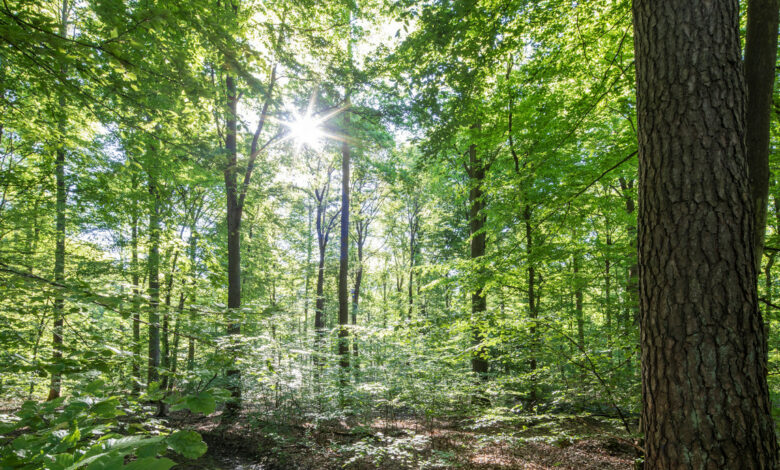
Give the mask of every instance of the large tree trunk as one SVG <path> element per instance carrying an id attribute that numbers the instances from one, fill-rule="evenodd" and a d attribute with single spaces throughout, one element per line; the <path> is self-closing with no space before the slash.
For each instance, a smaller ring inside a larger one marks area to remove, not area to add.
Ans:
<path id="1" fill-rule="evenodd" d="M 777 449 L 766 378 L 766 343 L 757 303 L 756 280 L 753 246 L 753 206 L 750 198 L 744 142 L 745 124 L 745 93 L 739 37 L 739 5 L 737 0 L 694 2 L 635 0 L 634 9 L 639 137 L 640 204 L 639 209 L 639 261 L 643 397 L 642 428 L 645 438 L 645 469 L 775 469 Z"/>
<path id="2" fill-rule="evenodd" d="M 774 86 L 777 53 L 779 4 L 778 0 L 748 0 L 744 71 L 747 89 L 747 115 L 745 139 L 750 181 L 750 188 L 754 212 L 754 248 L 756 268 L 760 272 L 763 251 L 767 214 L 769 180 L 770 120 Z"/>
<path id="3" fill-rule="evenodd" d="M 350 201 L 349 197 L 350 185 L 350 149 L 348 144 L 345 140 L 342 144 L 342 182 L 341 201 L 342 199 L 340 234 L 340 256 L 338 286 L 338 294 L 339 304 L 338 319 L 339 323 L 338 342 L 339 363 L 342 370 L 340 377 L 340 383 L 344 386 L 348 377 L 347 371 L 350 365 L 349 346 L 348 340 L 349 336 L 348 324 L 349 320 L 348 264 L 349 248 L 349 207 Z M 350 120 L 349 111 L 344 116 L 344 130 L 346 133 Z M 349 98 L 347 98 L 347 107 L 349 104 Z"/>
<path id="4" fill-rule="evenodd" d="M 65 152 L 64 143 L 61 143 L 56 150 L 55 165 L 56 195 L 56 212 L 54 278 L 57 284 L 62 285 L 65 281 L 65 229 L 66 221 L 65 214 L 67 195 L 67 188 L 65 178 Z M 64 314 L 64 307 L 65 301 L 62 291 L 56 290 L 54 301 L 54 316 L 52 338 L 52 362 L 56 363 L 62 359 Z M 52 374 L 48 400 L 52 400 L 61 396 L 61 372 L 55 370 Z M 63 0 L 59 28 L 60 36 L 66 37 L 68 20 L 69 5 L 68 0 Z M 65 99 L 61 95 L 59 101 L 59 111 L 63 113 L 58 122 L 58 129 L 61 139 L 64 139 L 66 130 Z M 61 69 L 62 76 L 66 74 L 65 70 Z"/>
<path id="5" fill-rule="evenodd" d="M 483 184 L 485 177 L 485 168 L 484 164 L 477 155 L 476 145 L 470 145 L 469 150 L 469 160 L 468 171 L 470 180 L 469 203 L 470 254 L 472 262 L 480 262 L 486 251 L 486 234 L 484 230 L 485 221 Z M 479 276 L 478 283 L 471 295 L 472 323 L 472 339 L 475 349 L 471 359 L 472 371 L 483 380 L 487 378 L 488 366 L 486 347 L 482 346 L 485 336 L 480 325 L 484 318 L 487 304 L 483 289 L 481 276 Z"/>

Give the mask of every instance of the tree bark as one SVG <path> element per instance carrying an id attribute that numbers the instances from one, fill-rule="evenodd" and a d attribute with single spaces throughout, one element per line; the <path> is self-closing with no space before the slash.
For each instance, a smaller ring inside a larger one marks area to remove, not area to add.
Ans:
<path id="1" fill-rule="evenodd" d="M 178 250 L 175 254 L 171 263 L 170 270 L 166 275 L 165 285 L 165 295 L 161 341 L 161 367 L 163 371 L 161 386 L 161 390 L 168 390 L 169 386 L 171 360 L 170 333 L 171 300 L 174 281 L 174 275 L 176 271 L 178 256 Z"/>
<path id="2" fill-rule="evenodd" d="M 189 249 L 191 285 L 192 291 L 190 295 L 189 304 L 193 305 L 195 300 L 196 286 L 196 279 L 197 271 L 196 266 L 197 254 L 196 250 L 197 246 L 197 226 L 195 221 L 193 220 L 190 231 L 189 244 Z M 194 367 L 195 356 L 196 348 L 193 333 L 196 317 L 194 308 L 191 308 L 189 314 L 189 330 L 190 336 L 188 339 L 187 366 L 187 371 L 192 371 Z"/>
<path id="3" fill-rule="evenodd" d="M 631 331 L 631 325 L 638 323 L 639 300 L 638 283 L 638 266 L 636 258 L 629 267 L 626 285 L 626 305 L 622 322 L 626 332 Z M 634 179 L 628 180 L 620 176 L 619 181 L 621 188 L 625 195 L 625 210 L 628 215 L 633 214 L 635 210 L 635 203 L 632 197 L 625 192 L 634 188 Z M 627 229 L 628 233 L 629 243 L 633 256 L 637 254 L 637 229 L 636 225 L 632 223 Z"/>
<path id="4" fill-rule="evenodd" d="M 413 278 L 415 262 L 415 254 L 416 248 L 415 244 L 416 240 L 416 231 L 414 228 L 414 219 L 410 219 L 410 258 L 408 290 L 408 319 L 411 320 L 413 312 L 414 299 L 413 288 Z"/>
<path id="5" fill-rule="evenodd" d="M 472 263 L 480 263 L 486 252 L 486 234 L 484 230 L 486 219 L 483 187 L 485 176 L 485 166 L 477 154 L 476 145 L 472 144 L 469 148 L 469 163 L 467 168 L 470 180 L 469 203 L 470 254 Z M 480 324 L 484 320 L 487 304 L 483 289 L 482 268 L 477 268 L 477 284 L 471 295 L 472 325 L 472 341 L 475 349 L 471 359 L 472 371 L 484 381 L 487 377 L 488 368 L 487 351 L 483 344 L 485 336 Z"/>
<path id="6" fill-rule="evenodd" d="M 136 396 L 140 393 L 141 373 L 141 351 L 140 328 L 140 310 L 141 306 L 140 297 L 140 282 L 139 275 L 140 267 L 138 259 L 138 224 L 139 220 L 137 207 L 134 203 L 131 225 L 131 255 L 133 294 L 132 306 L 133 310 L 132 319 L 133 336 L 132 357 L 132 375 L 133 379 L 132 390 L 133 395 Z M 137 190 L 137 178 L 134 174 L 132 177 L 132 185 L 134 192 Z"/>
<path id="7" fill-rule="evenodd" d="M 575 315 L 577 330 L 577 345 L 580 352 L 584 353 L 585 349 L 584 326 L 583 299 L 583 294 L 582 279 L 580 275 L 580 257 L 579 253 L 575 253 L 573 259 L 573 277 L 575 304 Z M 583 384 L 587 376 L 586 375 L 585 368 L 581 368 L 580 379 Z"/>
<path id="8" fill-rule="evenodd" d="M 307 208 L 308 216 L 307 247 L 307 254 L 305 270 L 304 297 L 304 318 L 303 331 L 304 337 L 307 337 L 309 316 L 309 297 L 311 270 L 311 259 L 313 247 L 313 237 L 312 233 L 313 217 L 313 210 L 310 204 Z"/>
<path id="9" fill-rule="evenodd" d="M 324 289 L 325 261 L 326 251 L 333 219 L 327 219 L 327 208 L 331 174 L 329 169 L 326 181 L 321 189 L 316 189 L 314 192 L 317 203 L 315 220 L 318 244 L 318 264 L 315 305 L 315 346 L 316 352 L 314 358 L 315 374 L 319 374 L 319 369 L 322 364 L 320 354 L 324 346 L 325 326 L 325 304 Z"/>
<path id="10" fill-rule="evenodd" d="M 159 284 L 160 210 L 161 205 L 156 173 L 156 168 L 151 168 L 149 178 L 149 191 L 151 198 L 151 206 L 149 222 L 149 243 L 148 266 L 149 278 L 148 282 L 149 300 L 149 318 L 148 371 L 147 376 L 148 386 L 159 380 L 160 350 Z M 155 161 L 152 166 L 156 165 Z"/>
<path id="11" fill-rule="evenodd" d="M 639 263 L 642 364 L 642 428 L 645 438 L 645 469 L 774 469 L 777 462 L 777 449 L 766 377 L 766 341 L 757 302 L 752 205 L 745 152 L 745 93 L 739 34 L 739 5 L 737 0 L 694 2 L 634 0 L 634 11 L 639 139 Z"/>
<path id="12" fill-rule="evenodd" d="M 573 260 L 573 278 L 575 301 L 575 315 L 577 327 L 577 336 L 578 346 L 581 351 L 584 351 L 585 342 L 584 335 L 584 324 L 583 301 L 583 293 L 582 280 L 579 274 L 580 270 L 580 257 L 578 253 L 575 253 Z"/>
<path id="13" fill-rule="evenodd" d="M 365 239 L 362 238 L 362 234 L 358 231 L 357 242 L 357 252 L 358 256 L 355 274 L 355 280 L 352 295 L 352 315 L 351 322 L 354 328 L 357 324 L 357 318 L 359 307 L 359 302 L 360 290 L 362 282 L 363 272 L 363 243 Z M 353 330 L 353 354 L 355 361 L 354 367 L 358 366 L 357 360 L 359 352 L 356 333 Z"/>
<path id="14" fill-rule="evenodd" d="M 765 266 L 765 295 L 767 303 L 763 317 L 765 332 L 765 336 L 767 341 L 767 345 L 771 334 L 771 313 L 772 309 L 771 305 L 773 301 L 772 290 L 772 276 L 771 271 L 775 261 L 775 253 L 769 254 L 767 263 Z M 768 353 L 768 346 L 767 351 Z"/>
<path id="15" fill-rule="evenodd" d="M 64 142 L 60 142 L 56 150 L 55 165 L 56 195 L 55 247 L 54 276 L 55 282 L 61 285 L 65 283 L 65 240 L 67 189 L 65 178 L 65 153 Z M 62 359 L 63 340 L 64 311 L 65 300 L 62 292 L 58 289 L 55 294 L 53 309 L 54 316 L 52 336 L 52 362 L 56 363 Z M 61 396 L 61 372 L 56 370 L 52 372 L 50 387 L 47 400 L 52 400 Z M 63 0 L 60 13 L 59 32 L 62 37 L 66 37 L 68 20 L 69 4 L 68 0 Z M 65 113 L 65 98 L 61 95 L 59 99 L 59 110 L 62 114 L 58 122 L 59 139 L 65 138 L 67 119 Z M 61 74 L 65 75 L 66 71 L 61 68 Z"/>
<path id="16" fill-rule="evenodd" d="M 342 176 L 340 240 L 340 256 L 338 286 L 339 309 L 338 314 L 339 325 L 338 342 L 339 364 L 342 370 L 340 377 L 340 384 L 345 385 L 348 378 L 348 370 L 350 365 L 349 344 L 349 309 L 350 305 L 348 283 L 349 232 L 350 176 L 350 150 L 349 145 L 345 140 L 342 144 Z M 350 121 L 349 111 L 344 116 L 344 133 L 347 134 Z M 349 107 L 349 97 L 346 102 Z"/>
<path id="17" fill-rule="evenodd" d="M 238 320 L 239 310 L 241 306 L 241 277 L 240 230 L 242 214 L 242 208 L 238 203 L 237 169 L 237 92 L 234 77 L 228 74 L 225 81 L 226 85 L 227 101 L 225 147 L 227 155 L 227 163 L 224 171 L 227 205 L 228 291 L 227 301 L 228 313 L 227 334 L 233 336 L 240 335 L 241 329 Z M 227 415 L 235 415 L 240 408 L 241 400 L 240 371 L 235 367 L 228 370 L 226 374 L 229 380 L 228 387 L 231 393 L 231 399 L 226 405 Z M 238 351 L 231 351 L 235 356 Z"/>
<path id="18" fill-rule="evenodd" d="M 532 374 L 536 371 L 537 367 L 536 349 L 537 345 L 537 327 L 536 323 L 538 316 L 535 287 L 536 279 L 536 273 L 532 258 L 533 254 L 533 243 L 531 221 L 532 213 L 530 205 L 526 204 L 524 208 L 523 215 L 525 230 L 527 263 L 528 265 L 527 271 L 528 283 L 527 291 L 529 310 L 529 318 L 531 322 L 529 333 L 531 338 L 529 366 Z M 535 380 L 532 378 L 530 398 L 531 403 L 535 403 L 537 399 Z"/>
<path id="19" fill-rule="evenodd" d="M 611 261 L 610 256 L 611 254 L 612 240 L 609 232 L 606 236 L 606 244 L 607 246 L 605 256 L 605 308 L 606 330 L 606 337 L 608 348 L 608 353 L 609 357 L 612 357 L 611 346 L 612 328 L 611 293 Z"/>
<path id="20" fill-rule="evenodd" d="M 778 19 L 780 8 L 779 0 L 747 0 L 747 23 L 744 67 L 747 90 L 747 115 L 745 139 L 750 181 L 750 189 L 754 212 L 754 257 L 757 271 L 760 271 L 767 218 L 769 176 L 770 122 L 774 87 L 778 34 Z"/>

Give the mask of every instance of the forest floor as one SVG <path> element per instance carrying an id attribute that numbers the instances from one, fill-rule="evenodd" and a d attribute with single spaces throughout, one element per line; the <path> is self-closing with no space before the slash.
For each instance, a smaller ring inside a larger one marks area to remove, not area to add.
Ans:
<path id="1" fill-rule="evenodd" d="M 200 470 L 214 469 L 237 470 L 317 469 L 409 469 L 538 470 L 554 469 L 589 470 L 632 470 L 636 451 L 614 420 L 594 416 L 570 415 L 542 415 L 524 416 L 511 423 L 458 418 L 443 420 L 396 419 L 390 422 L 378 418 L 368 426 L 351 425 L 343 421 L 318 424 L 284 424 L 263 422 L 250 415 L 241 416 L 231 425 L 220 425 L 218 414 L 206 418 L 181 414 L 170 417 L 170 426 L 200 431 L 210 450 L 199 460 L 178 465 L 175 469 Z"/>

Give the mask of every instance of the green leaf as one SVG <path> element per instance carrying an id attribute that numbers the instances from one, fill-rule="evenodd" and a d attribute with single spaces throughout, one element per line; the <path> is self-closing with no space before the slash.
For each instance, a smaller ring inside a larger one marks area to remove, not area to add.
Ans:
<path id="1" fill-rule="evenodd" d="M 185 431 L 178 431 L 168 436 L 167 441 L 169 447 L 174 451 L 187 458 L 196 459 L 205 453 L 208 447 L 199 434 L 194 431 L 187 430 Z"/>
<path id="2" fill-rule="evenodd" d="M 89 383 L 85 389 L 86 392 L 93 395 L 97 394 L 104 386 L 105 385 L 105 381 L 101 379 L 98 379 L 94 381 L 90 383 Z"/>
<path id="3" fill-rule="evenodd" d="M 122 466 L 124 462 L 124 454 L 119 452 L 109 452 L 101 455 L 90 463 L 86 468 L 88 470 L 113 470 Z"/>
<path id="4" fill-rule="evenodd" d="M 54 456 L 54 461 L 52 464 L 52 469 L 64 469 L 74 464 L 74 456 L 69 453 L 62 453 Z"/>
<path id="5" fill-rule="evenodd" d="M 202 413 L 207 415 L 213 413 L 216 409 L 216 400 L 212 394 L 204 391 L 192 396 L 188 396 L 180 403 L 171 407 L 172 412 L 183 409 L 188 409 L 194 413 Z"/>
<path id="6" fill-rule="evenodd" d="M 145 458 L 141 458 L 130 463 L 122 467 L 123 469 L 134 470 L 167 470 L 177 464 L 168 458 L 161 458 L 147 457 Z"/>
<path id="7" fill-rule="evenodd" d="M 166 450 L 167 446 L 162 442 L 155 442 L 139 447 L 136 452 L 136 456 L 140 458 L 154 457 L 160 454 Z"/>
<path id="8" fill-rule="evenodd" d="M 98 416 L 104 418 L 112 418 L 118 416 L 126 414 L 119 409 L 120 403 L 117 397 L 112 397 L 100 401 L 91 407 L 91 412 L 95 413 Z"/>

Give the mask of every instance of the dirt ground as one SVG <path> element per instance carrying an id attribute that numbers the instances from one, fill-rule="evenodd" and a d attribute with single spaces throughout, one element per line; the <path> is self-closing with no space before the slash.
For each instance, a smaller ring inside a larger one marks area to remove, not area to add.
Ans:
<path id="1" fill-rule="evenodd" d="M 369 427 L 351 426 L 343 422 L 321 424 L 316 427 L 305 423 L 285 424 L 262 422 L 251 416 L 241 416 L 230 425 L 220 424 L 219 415 L 199 417 L 182 413 L 171 417 L 170 426 L 193 429 L 201 433 L 209 446 L 209 452 L 198 461 L 182 463 L 175 469 L 204 470 L 210 469 L 239 470 L 315 469 L 319 470 L 406 469 L 530 470 L 633 470 L 637 453 L 633 443 L 619 435 L 619 429 L 604 419 L 588 416 L 558 416 L 550 415 L 531 417 L 521 425 L 516 422 L 484 425 L 463 419 L 421 421 L 408 419 L 386 422 L 376 419 Z"/>

